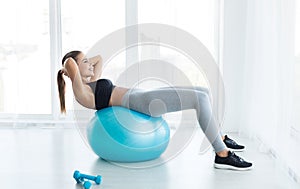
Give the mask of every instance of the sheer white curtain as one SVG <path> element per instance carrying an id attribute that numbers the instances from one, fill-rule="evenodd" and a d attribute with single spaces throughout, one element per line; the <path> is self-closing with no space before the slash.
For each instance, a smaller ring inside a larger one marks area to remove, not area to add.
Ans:
<path id="1" fill-rule="evenodd" d="M 241 121 L 240 132 L 252 137 L 257 137 L 265 146 L 264 150 L 274 150 L 276 155 L 281 157 L 286 160 L 289 151 L 292 147 L 289 143 L 290 129 L 293 122 L 293 77 L 294 55 L 294 28 L 295 0 L 248 0 L 246 8 L 246 17 L 245 54 L 243 85 L 241 89 L 242 100 L 241 109 L 242 117 Z"/>

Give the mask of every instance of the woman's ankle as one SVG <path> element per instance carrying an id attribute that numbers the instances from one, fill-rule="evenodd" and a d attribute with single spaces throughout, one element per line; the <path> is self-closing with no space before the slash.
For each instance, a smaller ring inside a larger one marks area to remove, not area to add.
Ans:
<path id="1" fill-rule="evenodd" d="M 224 142 L 225 136 L 226 135 L 222 135 L 221 137 Z"/>
<path id="2" fill-rule="evenodd" d="M 227 150 L 222 150 L 222 151 L 215 153 L 220 157 L 227 157 L 228 155 L 228 150 L 226 149 Z"/>

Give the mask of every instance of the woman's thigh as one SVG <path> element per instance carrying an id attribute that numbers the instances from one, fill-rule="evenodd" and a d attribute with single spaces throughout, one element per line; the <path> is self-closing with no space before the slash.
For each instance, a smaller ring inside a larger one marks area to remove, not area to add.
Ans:
<path id="1" fill-rule="evenodd" d="M 123 100 L 123 105 L 128 108 L 153 116 L 159 116 L 165 113 L 172 112 L 189 109 L 196 109 L 201 101 L 202 98 L 207 98 L 207 93 L 203 91 L 190 89 L 179 87 L 166 87 L 150 90 L 136 90 L 128 91 Z"/>

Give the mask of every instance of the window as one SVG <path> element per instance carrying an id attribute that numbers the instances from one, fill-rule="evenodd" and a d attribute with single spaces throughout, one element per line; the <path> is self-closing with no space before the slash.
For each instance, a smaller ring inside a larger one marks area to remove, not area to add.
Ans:
<path id="1" fill-rule="evenodd" d="M 87 50 L 99 40 L 104 37 L 108 34 L 118 29 L 125 27 L 125 1 L 92 1 L 94 0 L 80 1 L 64 0 L 61 7 L 62 15 L 62 46 L 63 53 L 71 50 L 78 49 L 83 51 Z"/>
<path id="2" fill-rule="evenodd" d="M 1 43 L 0 52 L 0 113 L 35 114 L 51 114 L 51 100 L 50 57 L 49 47 L 50 42 L 49 35 L 49 4 L 48 0 L 30 0 L 26 1 L 18 0 L 12 0 L 1 4 L 0 10 L 0 20 L 1 26 L 0 45 Z"/>
<path id="3" fill-rule="evenodd" d="M 218 54 L 219 50 L 218 39 L 219 14 L 218 9 L 219 4 L 217 1 L 197 0 L 189 0 L 185 1 L 177 0 L 167 0 L 163 1 L 155 0 L 150 1 L 138 1 L 138 23 L 160 23 L 174 26 L 186 31 L 197 38 L 207 47 L 211 54 L 215 57 L 216 61 L 218 60 Z M 203 86 L 207 85 L 203 77 L 196 68 L 194 64 L 186 57 L 172 49 L 165 47 L 149 46 L 145 46 L 140 48 L 140 56 L 141 60 L 146 59 L 148 54 L 152 56 L 158 57 L 174 65 L 180 70 L 184 72 L 192 82 L 193 85 Z M 159 55 L 154 55 L 153 52 L 159 52 Z M 140 36 L 144 38 L 148 36 Z M 153 39 L 156 40 L 160 39 Z"/>

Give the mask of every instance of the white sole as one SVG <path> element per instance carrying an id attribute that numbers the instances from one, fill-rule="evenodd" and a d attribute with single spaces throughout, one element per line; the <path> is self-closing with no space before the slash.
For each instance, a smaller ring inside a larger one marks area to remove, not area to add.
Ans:
<path id="1" fill-rule="evenodd" d="M 236 149 L 228 148 L 228 150 L 235 152 L 241 152 L 245 151 L 245 147 L 244 149 Z"/>
<path id="2" fill-rule="evenodd" d="M 227 147 L 228 150 L 234 152 L 241 152 L 245 151 L 245 147 L 244 149 L 235 149 L 229 148 Z"/>
<path id="3" fill-rule="evenodd" d="M 223 169 L 232 170 L 245 171 L 253 169 L 252 168 L 252 165 L 251 167 L 243 168 L 236 167 L 229 165 L 222 164 L 218 164 L 214 163 L 214 167 L 218 169 Z"/>

